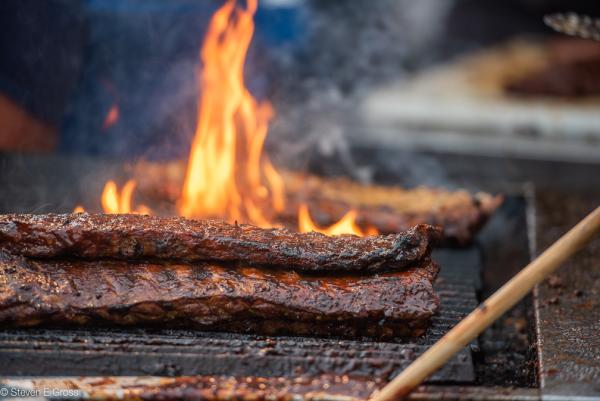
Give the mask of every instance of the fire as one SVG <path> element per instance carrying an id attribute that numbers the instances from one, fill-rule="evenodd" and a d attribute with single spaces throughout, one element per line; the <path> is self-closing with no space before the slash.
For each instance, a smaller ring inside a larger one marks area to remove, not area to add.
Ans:
<path id="1" fill-rule="evenodd" d="M 107 113 L 103 123 L 103 130 L 105 130 L 111 127 L 118 122 L 119 116 L 119 109 L 117 105 L 113 104 Z"/>
<path id="2" fill-rule="evenodd" d="M 231 221 L 245 221 L 261 226 L 272 226 L 269 216 L 269 210 L 281 211 L 285 205 L 283 180 L 262 150 L 273 111 L 268 102 L 258 103 L 245 86 L 243 76 L 246 54 L 254 32 L 253 16 L 257 7 L 257 0 L 248 0 L 246 9 L 240 8 L 234 0 L 228 0 L 212 17 L 200 55 L 203 68 L 199 72 L 199 86 L 201 97 L 198 107 L 198 122 L 190 154 L 179 206 L 180 214 L 187 217 L 217 217 Z"/>
<path id="3" fill-rule="evenodd" d="M 248 0 L 244 9 L 234 0 L 229 0 L 212 16 L 200 54 L 201 66 L 198 70 L 198 84 L 200 96 L 198 104 L 198 118 L 182 189 L 177 205 L 179 215 L 191 218 L 213 218 L 250 223 L 263 227 L 272 227 L 277 225 L 273 220 L 274 216 L 285 209 L 286 191 L 284 181 L 263 150 L 269 122 L 275 113 L 268 102 L 259 102 L 251 95 L 244 82 L 244 65 L 247 53 L 254 31 L 253 17 L 257 8 L 257 0 Z M 130 180 L 125 184 L 120 193 L 114 181 L 107 181 L 102 194 L 102 207 L 106 213 L 151 213 L 150 209 L 142 205 L 133 210 L 131 201 L 136 181 Z M 355 223 L 356 211 L 349 211 L 339 222 L 328 228 L 319 228 L 311 221 L 308 208 L 300 208 L 300 231 L 317 231 L 332 235 L 351 233 L 358 235 L 369 235 L 372 231 L 363 232 Z M 113 125 L 119 118 L 119 110 L 115 104 L 106 117 L 105 126 Z"/>
<path id="4" fill-rule="evenodd" d="M 128 180 L 119 193 L 117 185 L 113 180 L 108 180 L 105 185 L 101 197 L 101 203 L 104 213 L 115 214 L 123 214 L 127 213 L 138 214 L 151 214 L 151 209 L 142 204 L 138 205 L 134 210 L 131 206 L 133 194 L 136 184 L 135 180 Z M 80 213 L 85 212 L 84 206 L 78 205 L 74 208 L 73 213 Z"/>
<path id="5" fill-rule="evenodd" d="M 314 231 L 331 236 L 345 234 L 353 234 L 359 236 L 366 236 L 377 235 L 378 231 L 374 227 L 370 227 L 363 231 L 356 223 L 357 212 L 355 210 L 351 210 L 344 215 L 338 222 L 328 227 L 324 228 L 319 227 L 313 222 L 306 204 L 301 204 L 298 213 L 298 223 L 300 232 L 309 232 Z"/>
<path id="6" fill-rule="evenodd" d="M 134 209 L 131 208 L 133 194 L 136 184 L 135 180 L 129 180 L 123 187 L 119 194 L 118 188 L 115 182 L 110 179 L 105 185 L 102 193 L 101 200 L 102 207 L 105 213 L 110 213 L 114 214 L 123 213 L 146 214 L 150 214 L 150 209 L 144 205 L 140 205 Z"/>

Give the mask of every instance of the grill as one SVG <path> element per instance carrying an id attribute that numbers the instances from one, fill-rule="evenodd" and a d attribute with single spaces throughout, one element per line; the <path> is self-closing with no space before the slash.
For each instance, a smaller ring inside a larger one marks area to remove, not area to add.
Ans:
<path id="1" fill-rule="evenodd" d="M 65 387 L 82 389 L 85 396 L 103 398 L 124 394 L 147 399 L 175 398 L 184 390 L 189 397 L 251 399 L 258 394 L 276 399 L 346 399 L 350 397 L 365 397 L 404 368 L 477 305 L 478 301 L 513 274 L 528 260 L 530 251 L 541 250 L 594 206 L 595 194 L 582 195 L 573 189 L 582 190 L 578 183 L 594 184 L 599 178 L 581 176 L 585 167 L 571 163 L 563 170 L 573 172 L 573 180 L 554 180 L 547 173 L 557 166 L 542 162 L 516 161 L 504 176 L 498 174 L 506 160 L 426 155 L 434 158 L 457 185 L 512 194 L 479 237 L 478 243 L 468 249 L 438 249 L 433 256 L 443 267 L 435 286 L 441 298 L 441 309 L 424 337 L 411 341 L 375 341 L 367 339 L 346 340 L 297 337 L 273 337 L 178 330 L 87 328 L 4 329 L 0 331 L 0 382 L 13 387 Z M 561 293 L 569 298 L 556 304 L 548 303 L 558 290 L 541 285 L 533 296 L 511 312 L 510 318 L 526 320 L 530 336 L 524 350 L 513 343 L 514 328 L 501 322 L 463 350 L 413 395 L 411 399 L 534 400 L 549 396 L 565 399 L 576 395 L 585 400 L 596 395 L 600 375 L 597 364 L 599 346 L 593 347 L 600 309 L 593 284 L 598 272 L 592 261 L 600 248 L 596 245 L 569 266 L 578 273 L 566 281 Z M 39 157 L 3 156 L 0 161 L 6 173 L 0 176 L 0 183 L 8 190 L 0 195 L 0 210 L 5 211 L 61 211 L 73 207 L 65 199 L 81 199 L 78 192 L 89 192 L 81 178 L 108 165 L 101 162 Z M 398 154 L 390 150 L 368 148 L 357 149 L 356 160 L 371 160 L 375 178 L 382 183 L 396 182 L 407 166 L 397 164 Z M 581 305 L 574 325 L 563 319 L 573 305 Z M 583 287 L 583 296 L 571 297 L 572 285 Z M 534 185 L 525 184 L 524 171 L 534 179 Z M 587 354 L 577 353 L 574 349 L 587 349 Z M 106 170 L 109 175 L 115 174 L 112 166 Z M 483 167 L 473 172 L 473 164 Z M 76 380 L 72 376 L 90 376 Z"/>

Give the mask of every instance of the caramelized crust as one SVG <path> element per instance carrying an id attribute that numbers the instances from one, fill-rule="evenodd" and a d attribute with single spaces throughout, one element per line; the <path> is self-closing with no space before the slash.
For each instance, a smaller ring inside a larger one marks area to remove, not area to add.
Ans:
<path id="1" fill-rule="evenodd" d="M 220 221 L 187 219 L 176 217 L 167 218 L 154 216 L 76 213 L 72 214 L 22 215 L 0 215 L 0 248 L 13 254 L 39 258 L 73 257 L 87 259 L 150 260 L 196 262 L 201 261 L 258 266 L 305 272 L 357 272 L 361 271 L 376 272 L 402 270 L 415 265 L 429 255 L 431 245 L 437 241 L 441 234 L 440 229 L 426 225 L 419 225 L 397 234 L 361 238 L 351 235 L 332 237 L 317 233 L 297 233 L 282 229 L 265 229 L 243 224 L 230 224 Z"/>
<path id="2" fill-rule="evenodd" d="M 401 272 L 363 276 L 351 275 L 335 276 L 301 275 L 292 271 L 260 269 L 249 267 L 224 267 L 203 263 L 163 263 L 109 261 L 36 260 L 0 252 L 0 324 L 11 326 L 108 324 L 121 326 L 142 325 L 180 326 L 204 329 L 271 334 L 286 334 L 354 337 L 364 335 L 378 337 L 421 335 L 440 302 L 431 287 L 438 270 L 438 266 L 427 258 L 420 265 Z"/>
<path id="3" fill-rule="evenodd" d="M 357 211 L 357 224 L 363 228 L 374 227 L 382 234 L 402 232 L 416 225 L 427 224 L 443 227 L 443 241 L 450 244 L 465 245 L 469 244 L 479 229 L 502 202 L 502 198 L 484 193 L 472 194 L 464 190 L 447 190 L 439 188 L 420 187 L 409 189 L 391 186 L 371 185 L 360 184 L 344 178 L 326 178 L 287 172 L 285 176 L 289 194 L 285 210 L 280 216 L 280 221 L 287 226 L 296 226 L 298 217 L 297 213 L 300 203 L 306 203 L 314 220 L 322 226 L 333 224 L 352 208 Z"/>

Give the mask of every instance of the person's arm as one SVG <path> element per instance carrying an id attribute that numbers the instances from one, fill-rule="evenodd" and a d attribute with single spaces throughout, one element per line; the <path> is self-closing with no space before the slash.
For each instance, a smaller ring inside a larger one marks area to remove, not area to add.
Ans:
<path id="1" fill-rule="evenodd" d="M 52 151 L 57 143 L 57 134 L 73 87 L 77 84 L 82 61 L 85 38 L 85 16 L 80 0 L 1 0 L 0 5 L 0 24 L 2 31 L 0 37 L 0 150 L 19 151 Z"/>
<path id="2" fill-rule="evenodd" d="M 38 119 L 26 110 L 4 95 L 0 94 L 0 151 L 51 151 L 55 148 L 57 141 L 57 131 L 55 127 Z"/>

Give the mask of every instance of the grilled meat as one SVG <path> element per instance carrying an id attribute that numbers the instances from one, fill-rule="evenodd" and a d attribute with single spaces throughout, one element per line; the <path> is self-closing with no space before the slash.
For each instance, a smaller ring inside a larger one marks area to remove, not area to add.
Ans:
<path id="1" fill-rule="evenodd" d="M 287 226 L 294 226 L 297 222 L 297 212 L 300 203 L 306 203 L 314 220 L 321 225 L 330 225 L 337 221 L 351 208 L 357 210 L 357 224 L 363 228 L 373 227 L 383 234 L 401 232 L 419 224 L 429 224 L 443 227 L 443 241 L 448 244 L 457 245 L 468 245 L 479 229 L 502 202 L 502 198 L 484 193 L 472 194 L 464 190 L 452 191 L 441 189 L 422 187 L 414 188 L 409 190 L 398 187 L 360 184 L 343 178 L 324 178 L 287 172 L 285 178 L 289 195 L 285 211 L 280 215 L 280 221 Z"/>
<path id="2" fill-rule="evenodd" d="M 358 211 L 357 222 L 361 228 L 374 227 L 384 234 L 401 232 L 419 224 L 429 224 L 444 228 L 443 240 L 446 244 L 463 246 L 471 243 L 474 236 L 502 202 L 502 197 L 484 193 L 470 193 L 464 190 L 453 190 L 429 187 L 403 188 L 398 186 L 380 185 L 369 185 L 342 178 L 319 177 L 280 169 L 286 188 L 286 199 L 284 211 L 278 212 L 272 211 L 268 218 L 294 231 L 298 225 L 298 211 L 300 203 L 307 203 L 311 214 L 316 223 L 325 226 L 336 222 L 351 209 Z M 175 162 L 166 164 L 162 163 L 142 162 L 134 166 L 134 175 L 139 184 L 139 190 L 147 196 L 160 200 L 168 199 L 175 202 L 182 184 L 178 178 L 185 175 L 185 164 Z"/>
<path id="3" fill-rule="evenodd" d="M 530 97 L 534 96 L 572 98 L 577 98 L 596 95 L 600 92 L 600 43 L 588 40 L 568 38 L 555 38 L 536 45 L 538 54 L 537 64 L 517 74 L 508 74 L 502 83 L 505 91 L 512 95 Z M 562 19 L 563 24 L 569 22 L 574 24 L 572 34 L 577 34 L 579 29 L 587 29 L 593 26 L 586 26 L 586 19 L 578 19 L 577 17 L 573 20 Z M 560 26 L 561 20 L 561 15 L 557 14 L 554 22 Z M 509 60 L 508 65 L 512 64 Z"/>
<path id="4" fill-rule="evenodd" d="M 330 237 L 317 233 L 296 233 L 283 229 L 264 229 L 249 225 L 233 225 L 220 221 L 200 220 L 134 215 L 112 215 L 78 213 L 72 214 L 20 215 L 0 215 L 0 248 L 13 254 L 39 258 L 72 257 L 87 259 L 151 260 L 163 260 L 193 262 L 202 261 L 272 267 L 307 272 L 340 271 L 344 272 L 401 270 L 415 265 L 429 255 L 430 247 L 440 236 L 439 229 L 426 225 L 420 225 L 398 234 L 360 238 L 349 235 Z"/>
<path id="5" fill-rule="evenodd" d="M 204 329 L 275 334 L 354 336 L 364 335 L 378 337 L 421 335 L 440 302 L 431 287 L 439 267 L 427 257 L 420 264 L 405 271 L 375 275 L 302 276 L 292 271 L 260 269 L 249 267 L 224 267 L 206 263 L 132 262 L 114 260 L 88 261 L 32 259 L 0 252 L 0 323 L 6 326 L 33 326 L 43 323 L 62 325 L 80 325 L 89 324 L 185 326 Z"/>
<path id="6" fill-rule="evenodd" d="M 598 55 L 599 43 L 591 43 L 592 47 L 589 56 L 585 57 L 573 52 L 562 55 L 558 54 L 545 68 L 533 72 L 516 80 L 507 83 L 504 88 L 510 93 L 515 95 L 530 96 L 573 97 L 573 98 L 597 95 L 600 93 L 600 55 Z"/>

